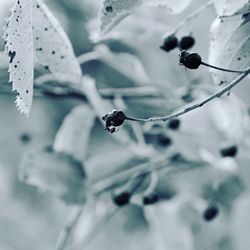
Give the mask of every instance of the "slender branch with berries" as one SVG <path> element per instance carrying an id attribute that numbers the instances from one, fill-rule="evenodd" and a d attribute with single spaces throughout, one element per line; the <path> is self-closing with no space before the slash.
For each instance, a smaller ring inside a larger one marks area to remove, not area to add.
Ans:
<path id="1" fill-rule="evenodd" d="M 139 118 L 130 117 L 126 115 L 121 111 L 114 110 L 114 111 L 110 113 L 103 116 L 103 119 L 106 123 L 106 129 L 112 133 L 116 131 L 118 127 L 122 125 L 125 120 L 135 121 L 142 122 L 154 122 L 161 121 L 165 122 L 166 121 L 183 115 L 191 111 L 201 107 L 216 98 L 218 98 L 229 91 L 244 79 L 250 72 L 250 67 L 243 71 L 231 70 L 221 68 L 210 65 L 203 62 L 199 54 L 195 53 L 190 53 L 186 51 L 182 51 L 180 57 L 180 64 L 185 66 L 186 68 L 193 69 L 197 69 L 201 65 L 212 67 L 216 69 L 228 72 L 241 74 L 229 84 L 220 90 L 213 94 L 203 100 L 189 106 L 180 111 L 166 116 L 158 117 L 153 117 L 145 119 Z"/>

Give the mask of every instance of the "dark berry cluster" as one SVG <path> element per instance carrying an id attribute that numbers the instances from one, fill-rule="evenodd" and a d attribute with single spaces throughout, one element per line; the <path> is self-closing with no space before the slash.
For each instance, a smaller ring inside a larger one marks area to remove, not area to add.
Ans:
<path id="1" fill-rule="evenodd" d="M 105 121 L 105 125 L 106 129 L 107 130 L 111 133 L 113 133 L 115 132 L 117 127 L 121 126 L 124 122 L 126 118 L 125 114 L 122 111 L 114 110 L 113 111 L 103 116 L 102 119 L 103 120 Z"/>
<path id="2" fill-rule="evenodd" d="M 238 149 L 236 145 L 232 145 L 221 149 L 220 152 L 221 156 L 224 157 L 235 157 L 237 155 Z"/>
<path id="3" fill-rule="evenodd" d="M 202 61 L 202 60 L 199 54 L 195 53 L 190 53 L 185 50 L 183 50 L 180 55 L 180 59 L 179 60 L 180 64 L 185 66 L 187 68 L 192 69 L 196 69 L 201 65 Z"/>
<path id="4" fill-rule="evenodd" d="M 171 35 L 165 38 L 163 44 L 159 47 L 163 50 L 167 52 L 168 52 L 178 47 L 179 47 L 180 50 L 187 50 L 193 47 L 195 43 L 195 40 L 191 35 L 187 36 L 183 36 L 178 42 L 178 38 L 174 35 Z"/>

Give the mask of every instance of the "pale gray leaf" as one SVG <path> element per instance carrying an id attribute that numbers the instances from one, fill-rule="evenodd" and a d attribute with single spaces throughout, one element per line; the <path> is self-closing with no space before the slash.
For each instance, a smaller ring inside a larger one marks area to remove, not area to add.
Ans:
<path id="1" fill-rule="evenodd" d="M 9 80 L 13 83 L 13 90 L 17 91 L 17 95 L 16 100 L 17 108 L 23 113 L 27 115 L 29 114 L 32 105 L 33 91 L 33 82 L 34 54 L 33 50 L 32 27 L 32 4 L 31 0 L 18 0 L 15 4 L 12 10 L 12 14 L 6 26 L 5 31 L 4 37 L 5 41 L 5 48 L 10 58 L 9 68 L 10 76 Z"/>
<path id="2" fill-rule="evenodd" d="M 47 66 L 50 71 L 60 79 L 71 79 L 72 81 L 79 82 L 81 74 L 81 69 L 78 62 L 76 58 L 70 41 L 60 24 L 54 16 L 43 2 L 42 0 L 35 0 L 33 3 L 33 32 L 34 48 L 36 61 L 44 66 Z"/>
<path id="3" fill-rule="evenodd" d="M 154 244 L 154 250 L 163 250 L 167 249 L 176 250 L 192 250 L 193 248 L 192 235 L 190 230 L 187 225 L 183 222 L 179 216 L 178 212 L 179 206 L 178 201 L 173 201 L 169 202 L 162 202 L 152 206 L 148 206 L 144 208 L 145 215 L 148 222 L 150 230 Z"/>
<path id="4" fill-rule="evenodd" d="M 81 70 L 73 51 L 71 43 L 59 23 L 46 6 L 42 0 L 20 0 L 15 3 L 12 12 L 12 14 L 5 28 L 4 35 L 5 45 L 5 49 L 9 56 L 10 62 L 9 64 L 10 80 L 13 84 L 13 90 L 17 91 L 16 103 L 18 108 L 22 113 L 29 114 L 32 105 L 33 91 L 34 65 L 35 61 L 45 66 L 60 79 L 69 79 L 75 82 L 80 82 Z"/>
<path id="5" fill-rule="evenodd" d="M 211 35 L 209 57 L 209 63 L 216 66 L 228 69 L 239 70 L 244 70 L 250 66 L 250 22 L 246 22 L 242 24 L 241 16 L 236 16 L 220 19 L 216 19 L 212 25 L 211 30 Z M 217 84 L 222 83 L 226 83 L 230 82 L 238 76 L 237 74 L 233 73 L 224 72 L 216 70 L 211 69 L 213 79 Z"/>
<path id="6" fill-rule="evenodd" d="M 67 115 L 62 124 L 56 135 L 54 143 L 54 148 L 57 152 L 61 152 L 66 153 L 70 155 L 79 161 L 83 162 L 87 153 L 88 143 L 92 126 L 93 126 L 95 119 L 95 114 L 91 107 L 87 105 L 81 105 L 76 107 Z"/>
<path id="7" fill-rule="evenodd" d="M 250 1 L 248 0 L 214 0 L 214 4 L 216 11 L 219 16 L 224 16 L 237 15 L 246 13 L 250 11 Z"/>
<path id="8" fill-rule="evenodd" d="M 104 34 L 111 30 L 112 28 L 118 24 L 125 18 L 128 16 L 136 9 L 142 4 L 142 0 L 125 0 L 127 1 L 121 0 L 104 0 L 100 15 L 100 23 L 101 21 L 100 26 L 101 34 Z"/>
<path id="9" fill-rule="evenodd" d="M 178 14 L 182 12 L 188 7 L 192 0 L 181 0 L 177 1 L 169 0 L 144 0 L 144 3 L 150 6 L 158 6 L 166 8 L 169 13 L 174 14 Z"/>
<path id="10" fill-rule="evenodd" d="M 72 204 L 80 204 L 85 202 L 87 193 L 86 181 L 85 173 L 82 165 L 71 157 L 63 153 L 59 153 L 52 151 L 47 148 L 38 148 L 27 151 L 23 157 L 20 166 L 20 175 L 19 173 L 20 180 L 30 185 L 36 186 L 42 190 L 47 191 L 51 193 L 60 198 L 67 203 Z"/>
<path id="11" fill-rule="evenodd" d="M 150 80 L 142 63 L 139 59 L 139 58 L 131 54 L 127 53 L 113 53 L 113 52 L 109 50 L 109 48 L 104 45 L 100 45 L 95 48 L 97 52 L 101 61 L 105 63 L 117 71 L 133 81 L 140 84 L 146 84 L 150 82 Z"/>

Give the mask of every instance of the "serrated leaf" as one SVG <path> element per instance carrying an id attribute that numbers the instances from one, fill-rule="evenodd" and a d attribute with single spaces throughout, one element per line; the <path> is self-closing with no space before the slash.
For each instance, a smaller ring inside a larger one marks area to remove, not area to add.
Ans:
<path id="1" fill-rule="evenodd" d="M 228 69 L 239 70 L 244 70 L 250 66 L 250 26 L 250 22 L 242 23 L 241 16 L 234 16 L 230 17 L 221 19 L 216 19 L 212 25 L 211 28 L 210 52 L 209 53 L 209 63 L 216 66 Z M 237 74 L 233 73 L 224 72 L 216 70 L 211 69 L 213 80 L 217 83 L 226 83 L 230 82 L 238 76 Z"/>
<path id="2" fill-rule="evenodd" d="M 97 52 L 100 60 L 108 65 L 131 80 L 137 83 L 142 84 L 146 84 L 150 82 L 150 80 L 142 63 L 139 59 L 139 58 L 131 54 L 127 53 L 113 53 L 113 52 L 109 50 L 109 48 L 104 45 L 100 45 L 95 48 Z"/>
<path id="3" fill-rule="evenodd" d="M 34 62 L 33 41 L 32 34 L 32 0 L 21 0 L 16 2 L 14 8 L 13 8 L 11 17 L 7 24 L 4 36 L 6 52 L 7 52 L 10 58 L 9 69 L 10 75 L 9 80 L 13 82 L 13 90 L 18 92 L 17 93 L 16 103 L 19 110 L 27 115 L 31 109 L 32 103 L 33 92 Z"/>
<path id="4" fill-rule="evenodd" d="M 158 6 L 165 7 L 168 11 L 169 13 L 174 14 L 178 14 L 182 12 L 188 7 L 192 0 L 181 0 L 177 1 L 169 0 L 144 0 L 144 3 L 150 6 Z"/>
<path id="5" fill-rule="evenodd" d="M 100 25 L 101 35 L 106 33 L 109 31 L 120 22 L 125 18 L 130 15 L 133 11 L 143 3 L 142 0 L 125 0 L 127 1 L 121 0 L 104 0 L 104 2 L 101 10 L 100 17 Z"/>
<path id="6" fill-rule="evenodd" d="M 250 1 L 248 0 L 214 0 L 214 4 L 216 11 L 219 16 L 224 16 L 237 15 L 246 13 L 250 11 Z"/>
<path id="7" fill-rule="evenodd" d="M 15 3 L 12 12 L 12 14 L 6 26 L 4 34 L 6 52 L 8 53 L 10 61 L 9 65 L 10 79 L 13 83 L 13 89 L 18 92 L 16 101 L 18 109 L 27 115 L 29 114 L 32 104 L 33 91 L 34 63 L 37 62 L 47 67 L 59 78 L 69 78 L 75 81 L 79 81 L 81 73 L 80 67 L 74 55 L 71 44 L 67 36 L 58 22 L 43 2 L 42 0 L 20 0 Z"/>
<path id="8" fill-rule="evenodd" d="M 20 172 L 19 174 L 20 180 L 26 183 L 37 187 L 45 191 L 47 191 L 55 195 L 60 198 L 67 203 L 72 204 L 81 204 L 85 202 L 87 193 L 85 172 L 84 174 L 82 165 L 71 157 L 63 153 L 59 153 L 49 150 L 45 148 L 38 148 L 27 151 L 24 155 L 20 165 Z"/>
<path id="9" fill-rule="evenodd" d="M 62 152 L 70 155 L 82 163 L 84 161 L 87 151 L 88 145 L 91 129 L 94 123 L 95 119 L 95 114 L 93 110 L 87 105 L 81 105 L 76 107 L 71 111 L 69 115 L 67 115 L 62 124 L 56 135 L 54 143 L 54 149 L 58 152 Z"/>

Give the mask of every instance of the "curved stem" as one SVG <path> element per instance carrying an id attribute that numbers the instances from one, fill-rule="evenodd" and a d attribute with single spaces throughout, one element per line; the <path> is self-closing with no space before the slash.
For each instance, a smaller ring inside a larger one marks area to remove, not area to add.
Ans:
<path id="1" fill-rule="evenodd" d="M 242 71 L 234 70 L 226 69 L 219 67 L 208 64 L 204 62 L 201 62 L 201 64 L 206 66 L 212 68 L 222 71 L 228 72 L 241 74 L 245 72 L 246 71 Z"/>
<path id="2" fill-rule="evenodd" d="M 137 118 L 129 117 L 126 116 L 126 120 L 142 122 L 148 122 L 165 121 L 178 117 L 198 108 L 201 107 L 212 100 L 220 97 L 224 94 L 230 90 L 235 86 L 242 80 L 250 73 L 250 66 L 249 68 L 245 70 L 245 71 L 229 84 L 217 92 L 213 94 L 201 101 L 195 104 L 191 105 L 187 107 L 182 110 L 167 116 L 159 117 L 153 117 L 146 119 Z"/>

